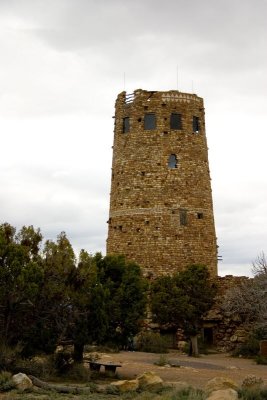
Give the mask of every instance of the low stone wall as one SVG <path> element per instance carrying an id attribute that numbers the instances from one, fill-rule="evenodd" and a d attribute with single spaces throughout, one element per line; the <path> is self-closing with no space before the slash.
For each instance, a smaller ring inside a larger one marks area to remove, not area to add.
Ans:
<path id="1" fill-rule="evenodd" d="M 205 317 L 204 320 L 204 340 L 205 338 L 205 328 L 212 328 L 213 344 L 218 350 L 225 351 L 230 351 L 235 349 L 236 347 L 245 342 L 248 335 L 246 328 L 242 325 L 242 321 L 238 315 L 230 317 L 222 310 L 222 303 L 225 293 L 230 289 L 241 284 L 250 278 L 243 276 L 236 276 L 228 275 L 224 277 L 216 277 L 216 283 L 218 286 L 218 291 L 215 303 L 213 307 Z"/>

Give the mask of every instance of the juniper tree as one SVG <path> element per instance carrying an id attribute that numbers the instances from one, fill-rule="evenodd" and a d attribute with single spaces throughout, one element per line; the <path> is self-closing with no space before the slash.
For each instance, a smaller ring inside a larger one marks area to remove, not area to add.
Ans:
<path id="1" fill-rule="evenodd" d="M 209 271 L 205 266 L 193 265 L 173 276 L 166 276 L 156 279 L 151 288 L 151 304 L 154 321 L 164 324 L 170 324 L 177 329 L 182 328 L 184 332 L 190 339 L 192 350 L 192 355 L 197 356 L 198 354 L 197 336 L 202 326 L 202 317 L 211 307 L 213 303 L 216 290 L 214 283 L 210 280 Z"/>

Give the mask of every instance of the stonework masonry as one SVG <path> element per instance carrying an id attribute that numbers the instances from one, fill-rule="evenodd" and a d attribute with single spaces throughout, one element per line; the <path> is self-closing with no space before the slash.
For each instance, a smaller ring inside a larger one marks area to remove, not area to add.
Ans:
<path id="1" fill-rule="evenodd" d="M 227 275 L 223 277 L 217 277 L 215 280 L 218 290 L 215 302 L 212 308 L 203 319 L 203 328 L 204 340 L 206 334 L 209 333 L 210 344 L 212 344 L 219 350 L 224 352 L 227 351 L 231 351 L 238 347 L 247 340 L 250 328 L 242 323 L 240 316 L 237 314 L 230 317 L 228 313 L 223 310 L 222 305 L 224 297 L 227 291 L 244 283 L 251 278 L 244 276 L 237 276 Z"/>
<path id="2" fill-rule="evenodd" d="M 178 91 L 154 92 L 139 89 L 129 96 L 124 91 L 118 95 L 115 107 L 115 119 L 109 224 L 107 244 L 107 254 L 124 254 L 128 260 L 133 260 L 141 266 L 146 276 L 155 277 L 164 274 L 173 274 L 193 264 L 207 265 L 212 276 L 217 276 L 217 251 L 206 137 L 205 132 L 205 116 L 203 99 L 193 94 L 182 93 Z"/>

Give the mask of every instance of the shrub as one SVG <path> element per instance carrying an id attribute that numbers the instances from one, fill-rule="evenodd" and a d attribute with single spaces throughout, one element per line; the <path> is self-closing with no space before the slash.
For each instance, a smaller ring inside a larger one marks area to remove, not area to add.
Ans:
<path id="1" fill-rule="evenodd" d="M 253 335 L 251 335 L 246 342 L 242 344 L 233 351 L 233 356 L 239 356 L 241 355 L 245 357 L 254 357 L 259 353 L 260 347 L 259 340 Z"/>
<path id="2" fill-rule="evenodd" d="M 262 378 L 258 377 L 254 375 L 250 374 L 245 377 L 242 383 L 242 388 L 245 389 L 254 389 L 259 388 L 263 385 L 263 381 Z"/>
<path id="3" fill-rule="evenodd" d="M 51 376 L 55 375 L 56 371 L 54 365 L 54 357 L 52 356 L 40 356 L 29 359 L 20 359 L 22 358 L 17 359 L 12 369 L 14 373 L 22 372 L 28 375 L 32 375 L 36 376 L 40 378 L 47 378 Z"/>
<path id="4" fill-rule="evenodd" d="M 241 389 L 238 391 L 238 395 L 241 400 L 266 400 L 267 398 L 267 389 Z"/>
<path id="5" fill-rule="evenodd" d="M 13 367 L 16 362 L 16 361 L 20 356 L 22 350 L 22 346 L 18 343 L 17 345 L 12 347 L 7 345 L 3 343 L 0 343 L 0 371 L 3 370 L 12 370 Z"/>
<path id="6" fill-rule="evenodd" d="M 119 389 L 116 387 L 111 385 L 107 385 L 106 390 L 105 389 L 106 394 L 113 395 L 118 395 L 119 393 Z"/>
<path id="7" fill-rule="evenodd" d="M 73 363 L 71 366 L 64 375 L 64 377 L 65 379 L 77 382 L 88 382 L 90 376 L 89 371 L 90 370 L 83 365 L 84 364 L 78 363 Z"/>
<path id="8" fill-rule="evenodd" d="M 138 335 L 137 340 L 137 344 L 136 346 L 138 351 L 150 352 L 155 353 L 167 353 L 168 351 L 168 345 L 165 339 L 161 337 L 159 333 L 149 332 L 142 332 Z"/>
<path id="9" fill-rule="evenodd" d="M 0 374 L 0 392 L 3 392 L 11 390 L 15 387 L 15 384 L 13 380 L 12 379 L 12 375 L 11 373 L 6 371 L 2 371 Z"/>
<path id="10" fill-rule="evenodd" d="M 241 355 L 245 357 L 254 357 L 258 355 L 260 350 L 260 341 L 266 339 L 267 337 L 267 329 L 265 326 L 261 326 L 254 329 L 250 334 L 247 339 L 247 341 L 234 350 L 233 355 L 237 356 Z"/>
<path id="11" fill-rule="evenodd" d="M 168 360 L 166 356 L 167 355 L 161 354 L 158 361 L 157 360 L 154 364 L 158 366 L 163 366 L 167 364 L 169 364 Z"/>
<path id="12" fill-rule="evenodd" d="M 54 362 L 54 366 L 57 372 L 60 374 L 68 372 L 71 368 L 74 361 L 72 357 L 72 353 L 70 351 L 66 350 L 55 352 L 53 360 Z"/>
<path id="13" fill-rule="evenodd" d="M 265 324 L 264 326 L 262 326 L 258 327 L 253 330 L 253 336 L 260 341 L 262 340 L 266 340 L 267 338 L 267 328 Z"/>
<path id="14" fill-rule="evenodd" d="M 206 396 L 202 390 L 196 389 L 190 387 L 179 390 L 172 393 L 162 397 L 162 400 L 202 400 L 206 399 Z"/>
<path id="15" fill-rule="evenodd" d="M 257 364 L 262 365 L 267 365 L 267 358 L 261 355 L 257 356 L 255 359 Z"/>

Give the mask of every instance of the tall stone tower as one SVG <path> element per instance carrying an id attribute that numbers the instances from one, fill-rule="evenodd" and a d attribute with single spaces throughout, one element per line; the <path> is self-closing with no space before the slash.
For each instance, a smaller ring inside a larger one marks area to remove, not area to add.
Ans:
<path id="1" fill-rule="evenodd" d="M 155 276 L 177 272 L 193 264 L 207 265 L 212 276 L 217 275 L 217 251 L 206 137 L 205 132 L 205 117 L 203 99 L 193 94 L 188 94 L 177 91 L 158 92 L 139 89 L 129 96 L 124 92 L 119 94 L 116 101 L 110 209 L 107 245 L 107 253 L 124 254 L 127 259 L 136 261 L 143 269 L 145 274 Z"/>

